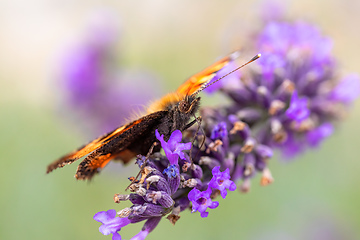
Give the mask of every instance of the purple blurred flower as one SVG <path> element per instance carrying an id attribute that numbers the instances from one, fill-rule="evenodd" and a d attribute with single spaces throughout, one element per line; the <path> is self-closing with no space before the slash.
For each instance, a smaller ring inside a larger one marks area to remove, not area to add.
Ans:
<path id="1" fill-rule="evenodd" d="M 79 105 L 85 107 L 89 107 L 89 104 L 93 104 L 94 98 L 97 95 L 102 83 L 101 84 L 101 79 L 104 73 L 102 64 L 104 56 L 103 49 L 97 49 L 92 46 L 79 46 L 78 48 L 71 50 L 69 54 L 65 57 L 63 66 L 61 79 L 63 79 L 66 89 L 69 90 L 68 95 L 73 104 Z"/>
<path id="2" fill-rule="evenodd" d="M 209 186 L 206 191 L 202 191 L 202 192 L 195 188 L 194 188 L 189 192 L 188 197 L 189 199 L 192 203 L 192 212 L 194 212 L 199 211 L 202 218 L 208 217 L 206 216 L 210 213 L 206 212 L 207 208 L 214 209 L 218 207 L 219 205 L 220 204 L 216 201 L 212 201 L 210 197 L 212 192 L 211 188 Z"/>
<path id="3" fill-rule="evenodd" d="M 159 94 L 159 84 L 157 78 L 148 72 L 143 70 L 139 71 L 131 71 L 119 69 L 116 53 L 117 52 L 117 45 L 121 39 L 121 32 L 116 15 L 108 11 L 101 11 L 95 13 L 90 19 L 83 37 L 62 52 L 65 52 L 60 60 L 60 66 L 57 73 L 60 83 L 63 87 L 66 95 L 66 99 L 65 104 L 73 109 L 76 116 L 85 119 L 92 127 L 98 131 L 91 134 L 99 134 L 110 131 L 124 123 L 124 120 L 128 118 L 142 106 Z M 137 87 L 141 84 L 142 88 Z"/>
<path id="4" fill-rule="evenodd" d="M 225 198 L 227 194 L 227 190 L 225 189 L 229 189 L 230 191 L 234 191 L 236 188 L 236 184 L 232 181 L 229 179 L 231 178 L 229 168 L 228 168 L 223 172 L 220 171 L 220 166 L 219 166 L 212 168 L 212 173 L 213 177 L 210 181 L 208 186 L 214 189 L 218 189 L 220 191 L 222 198 L 226 199 Z"/>
<path id="5" fill-rule="evenodd" d="M 113 15 L 110 12 L 103 11 L 97 12 L 90 17 L 84 38 L 77 43 L 65 52 L 65 55 L 62 60 L 62 65 L 60 71 L 61 78 L 68 92 L 68 96 L 74 105 L 78 105 L 82 107 L 91 107 L 98 98 L 108 81 L 107 70 L 107 65 L 113 56 L 111 52 L 114 47 L 116 42 L 119 38 L 119 29 L 116 23 Z"/>

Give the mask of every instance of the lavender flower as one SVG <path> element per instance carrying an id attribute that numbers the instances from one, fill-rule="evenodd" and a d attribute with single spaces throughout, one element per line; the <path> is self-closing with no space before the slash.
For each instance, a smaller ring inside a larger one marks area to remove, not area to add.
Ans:
<path id="1" fill-rule="evenodd" d="M 174 131 L 167 142 L 162 138 L 156 130 L 156 135 L 160 142 L 165 152 L 166 156 L 156 153 L 146 162 L 143 156 L 138 157 L 137 162 L 140 168 L 143 168 L 140 180 L 131 184 L 129 188 L 133 193 L 127 195 L 115 194 L 114 201 L 118 203 L 122 201 L 131 201 L 133 205 L 129 208 L 125 208 L 118 213 L 120 217 L 115 217 L 114 209 L 107 212 L 100 212 L 95 215 L 94 219 L 103 223 L 100 230 L 101 233 L 106 234 L 113 233 L 116 238 L 119 230 L 126 224 L 146 221 L 142 230 L 132 239 L 144 239 L 156 226 L 163 216 L 168 215 L 168 219 L 174 224 L 179 218 L 179 213 L 188 208 L 191 202 L 193 211 L 199 211 L 202 217 L 208 217 L 207 208 L 213 209 L 218 207 L 219 203 L 211 200 L 219 190 L 224 199 L 227 193 L 226 189 L 233 191 L 236 187 L 235 183 L 230 180 L 229 168 L 221 173 L 219 168 L 212 169 L 213 175 L 204 176 L 201 167 L 197 164 L 193 163 L 193 167 L 189 160 L 189 156 L 183 151 L 190 149 L 192 143 L 181 143 L 182 135 L 180 131 Z M 179 156 L 184 156 L 178 161 Z M 210 171 L 207 167 L 205 170 Z M 146 164 L 145 168 L 142 164 Z"/>
<path id="2" fill-rule="evenodd" d="M 264 58 L 248 70 L 246 74 L 233 75 L 231 82 L 212 85 L 211 91 L 218 90 L 230 99 L 230 103 L 220 108 L 208 107 L 201 108 L 202 124 L 203 131 L 196 133 L 197 127 L 189 128 L 184 135 L 178 130 L 174 131 L 167 142 L 156 130 L 156 137 L 164 150 L 165 156 L 157 152 L 153 154 L 147 159 L 143 156 L 138 156 L 137 163 L 141 171 L 141 178 L 130 185 L 131 194 L 127 195 L 116 194 L 114 198 L 116 203 L 129 200 L 133 205 L 120 211 L 118 220 L 112 214 L 109 221 L 101 221 L 108 230 L 101 233 L 112 233 L 117 237 L 118 232 L 125 224 L 145 221 L 144 228 L 132 239 L 144 239 L 156 226 L 165 215 L 173 225 L 179 220 L 181 211 L 191 208 L 193 212 L 199 211 L 202 218 L 209 216 L 207 210 L 219 207 L 219 202 L 213 201 L 219 194 L 225 199 L 228 190 L 233 191 L 238 187 L 243 193 L 250 190 L 251 180 L 257 173 L 261 174 L 260 184 L 264 186 L 274 182 L 269 166 L 269 160 L 273 157 L 273 153 L 276 149 L 286 158 L 294 157 L 310 148 L 316 147 L 333 133 L 335 123 L 346 109 L 360 94 L 360 84 L 357 76 L 352 75 L 339 80 L 336 76 L 336 62 L 331 53 L 331 40 L 323 36 L 317 28 L 304 22 L 268 22 L 262 31 L 257 33 L 256 48 L 263 52 Z M 197 136 L 192 146 L 193 136 Z"/>
<path id="3" fill-rule="evenodd" d="M 184 154 L 182 151 L 186 150 L 190 150 L 191 146 L 191 143 L 187 143 L 185 144 L 180 142 L 182 139 L 182 135 L 181 131 L 177 130 L 172 133 L 168 142 L 167 143 L 164 139 L 164 135 L 160 135 L 158 131 L 156 130 L 155 134 L 157 139 L 159 140 L 164 150 L 166 155 L 169 160 L 170 164 L 177 164 L 178 160 L 179 157 L 184 160 L 186 159 Z"/>
<path id="4" fill-rule="evenodd" d="M 199 211 L 202 218 L 208 217 L 206 216 L 210 213 L 206 212 L 207 208 L 213 209 L 218 207 L 219 203 L 215 201 L 213 202 L 211 199 L 211 195 L 212 191 L 210 187 L 209 186 L 207 190 L 202 192 L 195 188 L 194 188 L 189 192 L 188 197 L 189 199 L 192 203 L 192 212 L 194 212 Z"/>
<path id="5" fill-rule="evenodd" d="M 343 112 L 360 94 L 360 82 L 358 76 L 353 74 L 341 79 L 337 79 L 336 62 L 331 53 L 332 42 L 329 38 L 322 35 L 317 27 L 307 23 L 299 21 L 293 23 L 277 21 L 273 21 L 265 24 L 263 31 L 257 33 L 257 39 L 254 46 L 263 56 L 259 61 L 248 68 L 249 72 L 240 76 L 237 81 L 232 79 L 232 85 L 224 85 L 214 84 L 212 91 L 219 90 L 233 102 L 221 109 L 206 107 L 201 109 L 205 132 L 205 144 L 201 149 L 194 145 L 194 151 L 200 159 L 198 163 L 203 167 L 229 169 L 230 176 L 232 181 L 243 180 L 239 189 L 246 192 L 250 189 L 250 179 L 258 172 L 262 173 L 261 184 L 266 185 L 274 181 L 268 166 L 275 149 L 279 149 L 284 159 L 289 159 L 299 155 L 309 148 L 317 147 L 333 133 L 333 123 L 341 117 Z M 200 143 L 204 136 L 199 136 Z"/>
<path id="6" fill-rule="evenodd" d="M 144 239 L 157 225 L 162 218 L 173 210 L 175 205 L 179 206 L 179 202 L 183 201 L 181 198 L 177 199 L 172 198 L 179 188 L 181 182 L 180 171 L 177 161 L 180 155 L 184 157 L 183 149 L 189 149 L 189 144 L 180 143 L 182 136 L 180 131 L 173 132 L 168 142 L 164 141 L 163 137 L 156 130 L 156 135 L 163 146 L 167 157 L 159 155 L 156 159 L 151 159 L 143 169 L 141 180 L 132 184 L 129 189 L 134 193 L 127 195 L 116 194 L 114 198 L 115 202 L 130 200 L 133 205 L 129 208 L 124 209 L 120 211 L 119 216 L 115 219 L 128 219 L 127 222 L 132 223 L 136 223 L 142 221 L 146 221 L 142 230 L 132 239 Z M 109 231 L 100 231 L 104 234 L 113 233 L 121 229 L 114 223 Z M 139 156 L 137 162 L 140 168 L 145 164 L 144 156 Z M 111 222 L 107 221 L 100 221 L 104 224 L 121 222 L 117 220 L 112 219 Z M 94 219 L 98 216 L 102 216 L 103 212 L 95 214 Z"/>
<path id="7" fill-rule="evenodd" d="M 107 211 L 98 212 L 93 218 L 97 221 L 102 223 L 103 224 L 99 229 L 100 232 L 105 235 L 113 234 L 112 240 L 121 240 L 121 237 L 117 232 L 121 230 L 121 228 L 129 224 L 130 220 L 127 218 L 120 218 L 116 217 L 116 211 L 112 209 L 111 209 Z"/>
<path id="8" fill-rule="evenodd" d="M 219 166 L 212 168 L 212 173 L 213 177 L 210 181 L 208 186 L 214 189 L 218 189 L 219 190 L 222 197 L 223 198 L 225 199 L 227 194 L 227 190 L 225 189 L 229 189 L 230 191 L 234 191 L 236 188 L 236 184 L 232 181 L 230 179 L 231 176 L 230 175 L 229 168 L 228 168 L 223 172 L 220 171 L 220 166 Z"/>

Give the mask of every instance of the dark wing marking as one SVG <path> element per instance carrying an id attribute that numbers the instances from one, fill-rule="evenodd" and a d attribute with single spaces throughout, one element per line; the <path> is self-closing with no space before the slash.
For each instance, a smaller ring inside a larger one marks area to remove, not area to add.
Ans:
<path id="1" fill-rule="evenodd" d="M 97 173 L 108 163 L 113 159 L 118 158 L 122 159 L 125 163 L 138 154 L 146 155 L 151 145 L 155 140 L 154 130 L 157 129 L 163 118 L 167 113 L 167 111 L 159 111 L 152 114 L 150 114 L 136 121 L 124 130 L 121 135 L 115 137 L 89 155 L 79 164 L 75 177 L 82 180 L 89 180 Z"/>
<path id="2" fill-rule="evenodd" d="M 164 111 L 160 111 L 148 115 L 116 129 L 96 139 L 74 151 L 51 163 L 47 168 L 47 173 L 71 163 L 84 156 L 91 153 L 83 162 L 86 160 L 90 160 L 87 165 L 93 169 L 103 168 L 112 158 L 124 158 L 124 162 L 129 161 L 132 155 L 129 154 L 129 151 L 125 151 L 129 145 L 133 143 L 135 136 L 144 131 L 149 123 L 157 122 L 165 113 Z"/>
<path id="3" fill-rule="evenodd" d="M 47 169 L 47 173 L 49 173 L 57 168 L 60 168 L 68 164 L 70 164 L 80 158 L 88 154 L 101 146 L 111 139 L 112 137 L 120 135 L 122 133 L 126 126 L 122 126 L 94 140 L 87 144 L 68 154 L 48 165 Z"/>

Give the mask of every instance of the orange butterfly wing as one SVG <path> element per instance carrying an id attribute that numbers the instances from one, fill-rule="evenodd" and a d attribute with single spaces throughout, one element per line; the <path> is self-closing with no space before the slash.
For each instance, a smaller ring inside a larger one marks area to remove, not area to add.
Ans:
<path id="1" fill-rule="evenodd" d="M 112 138 L 121 134 L 125 130 L 125 126 L 122 126 L 109 133 L 106 134 L 96 139 L 85 145 L 70 153 L 66 155 L 49 165 L 48 165 L 47 169 L 47 173 L 49 173 L 55 169 L 61 167 L 66 166 L 64 165 L 69 164 L 82 157 L 90 153 L 103 145 Z"/>
<path id="2" fill-rule="evenodd" d="M 152 126 L 157 124 L 158 120 L 165 114 L 161 111 L 143 117 L 104 135 L 96 139 L 50 164 L 47 168 L 47 174 L 56 169 L 63 167 L 68 164 L 70 164 L 86 155 L 89 155 L 80 163 L 75 176 L 78 179 L 89 179 L 102 168 L 111 160 L 115 158 L 120 158 L 125 163 L 132 159 L 137 153 L 127 149 L 130 145 L 134 143 L 135 138 L 145 131 L 148 125 Z M 141 124 L 146 123 L 148 124 Z"/>
<path id="3" fill-rule="evenodd" d="M 192 76 L 183 83 L 176 91 L 176 93 L 183 97 L 191 95 L 202 88 L 214 78 L 217 72 L 227 65 L 238 56 L 238 52 L 235 52 L 231 54 L 230 55 L 223 58 L 206 68 L 200 72 Z"/>
<path id="4" fill-rule="evenodd" d="M 238 51 L 231 54 L 223 58 L 196 74 L 187 79 L 176 91 L 168 94 L 163 97 L 157 101 L 154 102 L 148 107 L 147 112 L 148 114 L 152 113 L 166 109 L 169 105 L 174 104 L 182 100 L 187 96 L 189 96 L 193 94 L 201 89 L 214 78 L 217 72 L 227 65 L 239 55 Z"/>

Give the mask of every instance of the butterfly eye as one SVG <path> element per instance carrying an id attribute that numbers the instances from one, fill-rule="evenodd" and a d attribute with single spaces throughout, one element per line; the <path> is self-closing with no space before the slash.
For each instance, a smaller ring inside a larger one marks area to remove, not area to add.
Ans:
<path id="1" fill-rule="evenodd" d="M 180 101 L 180 102 L 178 107 L 180 112 L 184 112 L 184 113 L 188 112 L 191 106 L 190 105 L 188 101 L 184 100 Z"/>

